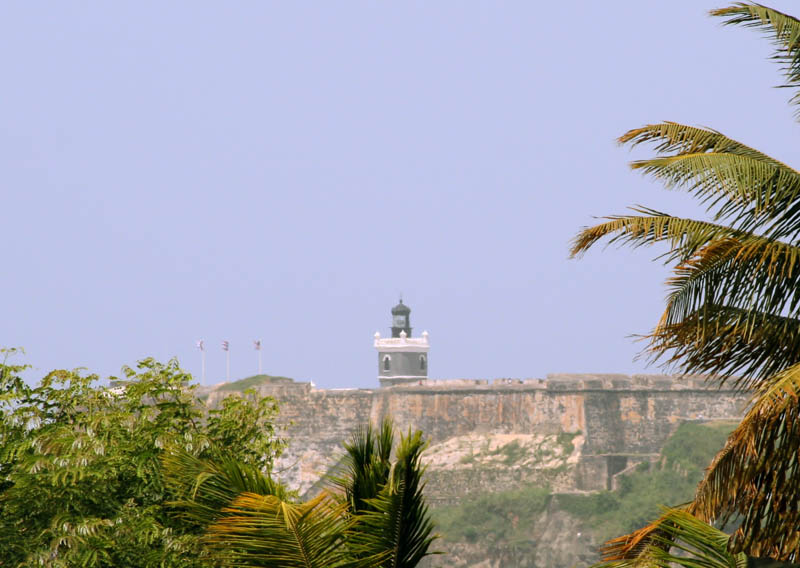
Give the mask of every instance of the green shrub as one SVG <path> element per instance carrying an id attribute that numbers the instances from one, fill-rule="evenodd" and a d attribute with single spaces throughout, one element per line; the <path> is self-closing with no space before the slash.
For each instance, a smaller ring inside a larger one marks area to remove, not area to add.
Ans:
<path id="1" fill-rule="evenodd" d="M 439 508 L 433 512 L 440 531 L 448 540 L 472 542 L 479 539 L 489 538 L 493 540 L 511 540 L 528 533 L 536 516 L 547 508 L 551 495 L 548 488 L 529 487 L 524 489 L 487 494 L 467 499 L 459 505 Z"/>
<path id="2" fill-rule="evenodd" d="M 690 423 L 682 423 L 673 435 L 668 439 L 661 452 L 662 457 L 666 462 L 666 467 L 681 469 L 685 471 L 702 470 L 709 465 L 710 460 L 723 446 L 728 435 L 735 427 L 735 423 L 719 421 L 706 424 Z"/>

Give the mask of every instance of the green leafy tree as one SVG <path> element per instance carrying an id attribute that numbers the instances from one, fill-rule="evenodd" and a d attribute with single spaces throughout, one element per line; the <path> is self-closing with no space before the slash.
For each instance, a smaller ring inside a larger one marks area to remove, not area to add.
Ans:
<path id="1" fill-rule="evenodd" d="M 734 516 L 740 524 L 731 539 L 732 551 L 796 562 L 800 553 L 800 478 L 796 465 L 800 446 L 800 230 L 800 171 L 714 130 L 667 122 L 631 130 L 619 139 L 624 145 L 653 144 L 658 156 L 634 162 L 631 167 L 664 182 L 667 187 L 688 191 L 706 206 L 711 220 L 682 218 L 640 207 L 631 214 L 608 217 L 603 223 L 584 229 L 573 242 L 572 255 L 579 255 L 604 238 L 614 243 L 637 247 L 663 241 L 670 247 L 663 257 L 673 268 L 665 312 L 649 336 L 649 354 L 673 369 L 689 373 L 706 373 L 754 392 L 754 404 L 710 466 L 686 511 L 706 522 L 723 524 Z M 728 24 L 759 28 L 775 42 L 775 59 L 783 66 L 787 87 L 795 92 L 789 103 L 800 106 L 800 20 L 759 4 L 739 3 L 711 12 Z M 658 522 L 609 544 L 607 557 L 621 560 L 636 557 L 661 533 Z"/>
<path id="2" fill-rule="evenodd" d="M 167 503 L 178 497 L 163 479 L 161 459 L 167 448 L 177 447 L 197 459 L 232 457 L 259 471 L 267 471 L 282 447 L 272 423 L 278 409 L 274 400 L 250 395 L 225 400 L 218 409 L 208 410 L 194 395 L 191 379 L 174 360 L 164 365 L 150 358 L 139 362 L 136 369 L 124 368 L 125 380 L 103 387 L 96 375 L 60 370 L 51 372 L 32 388 L 19 377 L 25 366 L 9 364 L 7 357 L 0 367 L 0 566 L 61 566 L 192 567 L 206 565 L 199 542 L 201 528 L 173 515 Z M 3 350 L 6 356 L 15 354 L 17 350 Z"/>

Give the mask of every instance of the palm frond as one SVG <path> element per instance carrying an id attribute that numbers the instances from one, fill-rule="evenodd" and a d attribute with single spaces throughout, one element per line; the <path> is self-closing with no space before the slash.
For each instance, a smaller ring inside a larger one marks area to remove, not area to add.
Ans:
<path id="1" fill-rule="evenodd" d="M 668 261 L 679 262 L 667 283 L 670 290 L 665 311 L 653 332 L 644 337 L 651 341 L 646 353 L 652 360 L 664 360 L 666 366 L 680 372 L 719 375 L 723 377 L 738 374 L 742 379 L 741 386 L 769 377 L 797 362 L 800 357 L 800 329 L 797 322 L 800 312 L 800 247 L 777 240 L 702 221 L 675 217 L 639 208 L 637 212 L 653 214 L 610 217 L 608 221 L 583 230 L 572 242 L 572 256 L 580 255 L 606 236 L 609 243 L 629 244 L 636 247 L 663 241 L 669 243 Z"/>
<path id="2" fill-rule="evenodd" d="M 658 519 L 639 529 L 629 534 L 619 536 L 608 541 L 600 548 L 603 558 L 603 563 L 594 566 L 593 568 L 605 568 L 634 566 L 644 555 L 654 541 L 662 523 L 666 520 L 663 514 Z"/>
<path id="3" fill-rule="evenodd" d="M 762 237 L 750 236 L 745 238 L 727 238 L 714 241 L 699 249 L 693 257 L 675 268 L 675 274 L 667 281 L 670 291 L 667 300 L 667 307 L 662 322 L 668 324 L 679 322 L 698 309 L 707 305 L 724 305 L 767 314 L 797 316 L 800 311 L 800 290 L 796 286 L 800 278 L 800 247 Z"/>
<path id="4" fill-rule="evenodd" d="M 676 267 L 674 276 L 667 281 L 670 290 L 665 311 L 653 332 L 646 337 L 651 341 L 646 353 L 656 360 L 666 357 L 668 366 L 685 373 L 706 373 L 724 376 L 738 372 L 743 375 L 742 386 L 764 379 L 798 361 L 793 346 L 797 338 L 795 321 L 800 315 L 800 248 L 780 241 L 750 235 L 742 238 L 721 238 L 704 245 L 692 257 Z M 766 347 L 780 349 L 767 352 Z M 787 332 L 784 336 L 769 334 Z M 747 356 L 759 355 L 748 361 Z"/>
<path id="5" fill-rule="evenodd" d="M 367 501 L 376 497 L 389 478 L 391 467 L 390 458 L 394 440 L 394 429 L 391 420 L 387 418 L 382 422 L 377 433 L 371 424 L 360 425 L 353 433 L 348 441 L 344 443 L 345 453 L 340 470 L 329 478 L 333 485 L 339 489 L 350 506 L 350 511 L 355 514 L 371 508 Z"/>
<path id="6" fill-rule="evenodd" d="M 698 487 L 692 509 L 695 514 L 710 521 L 717 520 L 724 522 L 735 515 L 741 524 L 732 537 L 734 549 L 755 556 L 766 556 L 784 561 L 797 562 L 800 545 L 800 509 L 796 506 L 800 499 L 800 472 L 797 467 L 800 453 L 800 363 L 763 383 L 759 389 L 757 398 L 741 423 L 731 434 L 725 446 L 715 458 Z"/>
<path id="7" fill-rule="evenodd" d="M 736 387 L 745 388 L 767 379 L 800 361 L 800 322 L 796 319 L 708 303 L 675 323 L 658 325 L 653 332 L 645 337 L 651 341 L 645 353 L 654 361 L 664 360 L 664 366 L 689 374 L 709 374 L 724 380 L 730 377 Z"/>
<path id="8" fill-rule="evenodd" d="M 742 553 L 733 553 L 728 550 L 730 536 L 685 511 L 678 509 L 670 509 L 664 516 L 657 536 L 650 550 L 650 556 L 659 567 L 668 568 L 675 566 L 694 568 L 701 566 L 709 568 L 743 568 L 747 566 L 747 556 Z"/>
<path id="9" fill-rule="evenodd" d="M 720 132 L 709 128 L 695 127 L 669 121 L 665 121 L 630 130 L 617 139 L 620 144 L 629 144 L 633 147 L 643 143 L 655 143 L 654 150 L 660 153 L 673 153 L 680 155 L 703 153 L 707 152 L 743 156 L 781 168 L 790 169 L 787 165 L 753 148 L 733 139 L 729 138 Z"/>
<path id="10" fill-rule="evenodd" d="M 287 493 L 284 487 L 270 478 L 256 466 L 221 457 L 214 460 L 202 459 L 179 449 L 171 449 L 161 457 L 166 486 L 179 498 L 169 504 L 177 510 L 177 516 L 193 521 L 201 526 L 206 526 L 222 517 L 222 510 L 229 505 L 241 494 L 247 492 L 255 494 L 275 496 L 280 499 L 287 499 Z"/>
<path id="11" fill-rule="evenodd" d="M 397 451 L 396 463 L 392 470 L 390 479 L 376 498 L 369 500 L 372 509 L 363 511 L 358 517 L 352 541 L 357 551 L 366 556 L 375 556 L 387 551 L 388 555 L 380 566 L 388 568 L 413 568 L 426 556 L 430 555 L 429 548 L 437 536 L 433 534 L 433 524 L 423 496 L 424 483 L 423 478 L 424 468 L 421 464 L 421 455 L 427 445 L 420 431 L 409 432 L 407 436 L 402 436 Z"/>
<path id="12" fill-rule="evenodd" d="M 740 25 L 757 28 L 761 30 L 771 37 L 776 48 L 772 59 L 780 63 L 786 78 L 786 82 L 783 86 L 797 90 L 800 85 L 800 20 L 774 9 L 759 4 L 738 2 L 728 7 L 712 10 L 710 15 L 724 18 L 724 25 Z M 800 104 L 800 93 L 795 93 L 790 100 L 790 104 L 795 105 Z"/>
<path id="13" fill-rule="evenodd" d="M 727 219 L 734 228 L 752 232 L 756 230 L 775 237 L 796 236 L 800 210 L 800 172 L 779 161 L 727 137 L 716 131 L 668 122 L 655 124 L 632 130 L 620 137 L 619 142 L 635 145 L 647 142 L 655 143 L 656 150 L 665 153 L 654 158 L 632 162 L 632 167 L 663 181 L 667 187 L 681 188 L 693 194 L 713 212 L 716 220 Z"/>
<path id="14" fill-rule="evenodd" d="M 603 238 L 609 237 L 608 244 L 630 245 L 637 247 L 664 241 L 669 242 L 670 252 L 665 254 L 666 262 L 682 261 L 688 258 L 704 245 L 716 239 L 742 237 L 749 234 L 725 226 L 692 219 L 675 217 L 653 210 L 641 207 L 633 208 L 639 215 L 613 216 L 605 217 L 606 222 L 590 227 L 585 228 L 572 240 L 570 253 L 572 257 L 580 256 Z"/>
<path id="15" fill-rule="evenodd" d="M 606 560 L 593 568 L 625 568 L 629 567 L 650 568 L 746 568 L 748 564 L 746 555 L 742 553 L 733 553 L 728 550 L 729 535 L 703 521 L 685 510 L 672 508 L 667 510 L 659 519 L 641 531 L 636 546 L 607 547 L 604 552 Z"/>
<path id="16" fill-rule="evenodd" d="M 346 516 L 347 503 L 335 503 L 326 493 L 300 505 L 288 503 L 274 496 L 243 493 L 223 510 L 224 515 L 208 528 L 204 541 L 209 547 L 214 558 L 224 566 L 252 567 L 259 566 L 279 566 L 289 568 L 325 568 L 345 566 L 377 566 L 377 561 L 355 563 L 346 553 L 346 535 L 351 525 Z"/>
<path id="17" fill-rule="evenodd" d="M 788 195 L 796 198 L 800 179 L 796 171 L 780 168 L 771 163 L 743 155 L 715 152 L 701 152 L 633 161 L 631 166 L 664 181 L 667 187 L 683 187 L 700 198 L 704 202 L 711 202 L 711 206 L 721 203 L 717 217 L 721 218 L 744 209 L 755 217 L 775 212 L 773 204 Z"/>

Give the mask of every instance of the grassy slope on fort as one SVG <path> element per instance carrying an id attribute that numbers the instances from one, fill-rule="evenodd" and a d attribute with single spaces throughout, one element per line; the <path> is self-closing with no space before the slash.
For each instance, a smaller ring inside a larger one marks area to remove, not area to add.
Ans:
<path id="1" fill-rule="evenodd" d="M 530 540 L 533 528 L 546 508 L 555 507 L 583 520 L 583 530 L 591 533 L 592 539 L 598 544 L 613 536 L 626 533 L 657 517 L 660 505 L 676 505 L 690 500 L 704 470 L 714 455 L 723 445 L 728 432 L 736 425 L 732 421 L 705 424 L 687 423 L 681 425 L 665 444 L 658 462 L 651 465 L 646 463 L 621 479 L 617 490 L 586 494 L 553 494 L 546 489 L 534 487 L 486 494 L 455 506 L 438 508 L 434 512 L 438 527 L 445 541 L 505 543 L 514 547 Z"/>
<path id="2" fill-rule="evenodd" d="M 233 391 L 242 392 L 250 388 L 256 388 L 260 385 L 276 382 L 289 382 L 294 380 L 290 378 L 281 376 L 272 376 L 264 374 L 255 375 L 221 385 L 219 388 L 220 391 Z"/>

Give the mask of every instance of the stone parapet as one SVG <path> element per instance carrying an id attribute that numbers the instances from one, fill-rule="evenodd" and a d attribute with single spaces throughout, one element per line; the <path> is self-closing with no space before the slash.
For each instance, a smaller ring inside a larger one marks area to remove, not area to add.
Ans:
<path id="1" fill-rule="evenodd" d="M 719 381 L 701 375 L 613 374 L 548 374 L 546 379 L 536 378 L 454 379 L 413 379 L 400 384 L 387 385 L 381 388 L 437 392 L 465 390 L 489 391 L 496 390 L 533 390 L 566 391 L 678 391 L 685 390 L 731 392 L 736 392 L 730 382 L 720 385 Z"/>

